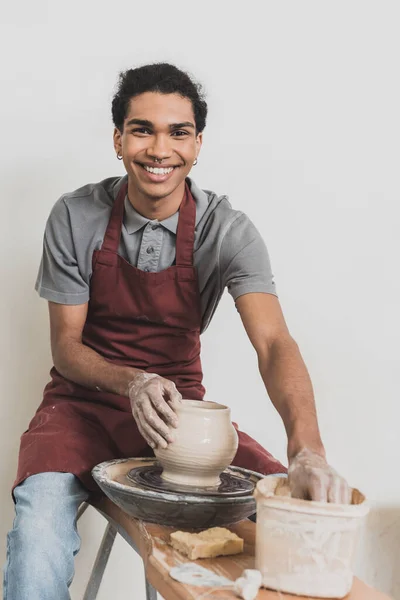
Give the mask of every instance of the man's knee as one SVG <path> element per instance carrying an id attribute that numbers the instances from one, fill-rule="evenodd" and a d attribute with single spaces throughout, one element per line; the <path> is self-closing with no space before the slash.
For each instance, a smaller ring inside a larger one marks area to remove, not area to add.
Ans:
<path id="1" fill-rule="evenodd" d="M 76 476 L 70 473 L 46 472 L 33 475 L 24 480 L 20 485 L 15 488 L 14 495 L 17 510 L 19 508 L 36 510 L 42 507 L 48 511 L 58 510 L 58 512 L 68 510 L 72 510 L 87 498 L 88 493 Z"/>
<path id="2" fill-rule="evenodd" d="M 26 556 L 29 562 L 37 561 L 42 564 L 45 557 L 53 561 L 64 560 L 71 554 L 76 554 L 79 549 L 80 539 L 76 530 L 76 516 L 79 506 L 87 497 L 87 493 L 79 481 L 72 474 L 64 473 L 42 473 L 28 478 L 14 490 L 15 506 L 15 516 L 13 528 L 9 535 L 10 552 L 17 552 Z"/>
<path id="3" fill-rule="evenodd" d="M 32 512 L 30 513 L 16 516 L 12 530 L 8 534 L 8 552 L 11 558 L 17 560 L 19 569 L 26 570 L 31 573 L 41 574 L 50 561 L 52 563 L 61 563 L 75 550 L 71 549 L 68 553 L 68 539 L 63 539 L 53 527 L 51 521 L 46 520 L 45 515 Z M 74 545 L 79 545 L 79 540 L 75 540 Z"/>
<path id="4" fill-rule="evenodd" d="M 66 473 L 44 473 L 29 477 L 14 490 L 15 506 L 15 517 L 13 527 L 7 537 L 7 558 L 4 575 L 5 593 L 12 597 L 24 599 L 37 598 L 69 598 L 68 589 L 74 574 L 74 555 L 79 551 L 80 539 L 76 529 L 76 518 L 78 507 L 87 497 L 87 493 L 76 477 Z"/>

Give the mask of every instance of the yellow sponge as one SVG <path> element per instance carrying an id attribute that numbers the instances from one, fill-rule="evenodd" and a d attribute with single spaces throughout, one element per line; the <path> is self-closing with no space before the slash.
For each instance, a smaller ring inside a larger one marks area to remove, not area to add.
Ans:
<path id="1" fill-rule="evenodd" d="M 227 529 L 219 527 L 213 527 L 198 533 L 193 533 L 177 531 L 169 535 L 172 547 L 189 557 L 189 559 L 194 560 L 201 558 L 208 558 L 217 556 L 238 554 L 243 552 L 243 539 Z"/>

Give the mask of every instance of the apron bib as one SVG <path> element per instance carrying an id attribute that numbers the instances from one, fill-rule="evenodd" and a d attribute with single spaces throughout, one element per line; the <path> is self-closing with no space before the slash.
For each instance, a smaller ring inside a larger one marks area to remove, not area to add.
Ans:
<path id="1" fill-rule="evenodd" d="M 193 263 L 196 211 L 196 205 L 187 183 L 180 208 L 176 239 L 176 260 L 174 265 L 160 272 L 144 272 L 132 265 L 118 254 L 124 211 L 124 201 L 127 191 L 127 183 L 123 183 L 113 206 L 101 249 L 94 251 L 87 320 L 83 331 L 82 341 L 112 363 L 133 367 L 157 374 L 173 381 L 184 399 L 202 400 L 204 395 L 200 354 L 201 304 L 196 270 Z M 94 391 L 66 379 L 53 367 L 51 371 L 51 380 L 44 390 L 43 400 L 29 426 L 28 430 L 22 435 L 17 476 L 13 488 L 30 475 L 49 471 L 74 473 L 91 492 L 100 492 L 91 475 L 92 468 L 98 463 L 116 458 L 152 456 L 153 452 L 139 432 L 132 414 L 129 398 L 112 393 Z M 265 474 L 286 472 L 285 468 L 254 440 L 239 430 L 239 448 L 232 464 L 254 470 Z"/>

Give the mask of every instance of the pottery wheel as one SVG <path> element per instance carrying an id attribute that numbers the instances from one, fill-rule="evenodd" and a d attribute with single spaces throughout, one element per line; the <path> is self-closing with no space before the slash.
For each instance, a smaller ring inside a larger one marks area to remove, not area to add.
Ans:
<path id="1" fill-rule="evenodd" d="M 161 468 L 160 463 L 153 457 L 144 457 L 140 458 L 116 459 L 99 464 L 92 471 L 93 477 L 101 489 L 111 500 L 132 517 L 149 522 L 185 529 L 202 529 L 210 527 L 224 527 L 245 519 L 256 512 L 256 503 L 253 493 L 254 488 L 263 475 L 240 467 L 230 466 L 224 470 L 223 475 L 231 475 L 227 479 L 234 489 L 234 493 L 222 493 L 214 489 L 210 492 L 203 488 L 198 494 L 195 487 L 180 492 L 159 487 Z M 250 491 L 244 492 L 242 487 L 238 485 L 236 479 L 248 482 L 246 488 Z M 150 487 L 156 481 L 156 487 Z"/>
<path id="2" fill-rule="evenodd" d="M 206 496 L 217 496 L 221 497 L 226 496 L 230 497 L 235 496 L 249 495 L 253 492 L 255 485 L 253 481 L 236 476 L 229 472 L 223 472 L 220 476 L 221 482 L 219 486 L 211 487 L 197 487 L 180 484 L 176 484 L 163 480 L 161 476 L 162 470 L 161 466 L 156 464 L 149 466 L 142 466 L 131 469 L 127 474 L 128 479 L 140 486 L 162 492 L 181 493 L 189 493 L 193 495 Z"/>

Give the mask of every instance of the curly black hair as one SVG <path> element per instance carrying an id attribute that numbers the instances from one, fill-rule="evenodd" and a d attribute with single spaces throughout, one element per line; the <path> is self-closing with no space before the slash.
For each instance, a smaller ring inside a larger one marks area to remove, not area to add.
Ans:
<path id="1" fill-rule="evenodd" d="M 122 132 L 130 100 L 134 97 L 146 92 L 155 92 L 163 94 L 177 94 L 191 101 L 194 114 L 197 134 L 203 131 L 205 127 L 208 108 L 206 103 L 202 85 L 194 81 L 187 73 L 168 63 L 153 63 L 119 73 L 118 87 L 112 101 L 112 117 L 115 126 Z"/>

